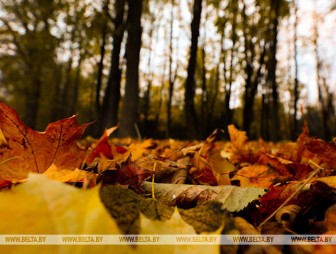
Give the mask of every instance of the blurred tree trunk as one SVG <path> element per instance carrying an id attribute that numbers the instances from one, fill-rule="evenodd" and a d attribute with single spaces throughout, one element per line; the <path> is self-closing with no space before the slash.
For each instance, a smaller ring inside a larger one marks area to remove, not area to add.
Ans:
<path id="1" fill-rule="evenodd" d="M 166 129 L 166 137 L 168 138 L 170 137 L 171 123 L 171 111 L 173 94 L 174 86 L 176 78 L 177 72 L 177 66 L 173 75 L 173 30 L 174 12 L 175 0 L 171 0 L 171 14 L 170 21 L 169 42 L 169 67 L 168 74 L 169 84 L 168 93 L 167 108 Z"/>
<path id="2" fill-rule="evenodd" d="M 298 123 L 297 119 L 298 113 L 298 109 L 299 91 L 298 70 L 298 63 L 297 56 L 298 52 L 297 45 L 297 28 L 298 22 L 297 9 L 297 5 L 296 0 L 293 0 L 294 18 L 294 22 L 293 26 L 294 34 L 293 42 L 294 46 L 294 57 L 293 55 L 294 61 L 294 86 L 293 90 L 294 95 L 293 102 L 294 111 L 293 116 L 293 129 L 292 134 L 291 136 L 292 140 L 296 140 L 299 133 Z"/>
<path id="3" fill-rule="evenodd" d="M 266 42 L 259 42 L 259 58 L 257 62 L 259 63 L 259 67 L 255 70 L 254 64 L 256 56 L 256 49 L 257 43 L 252 43 L 253 34 L 250 33 L 250 29 L 248 21 L 248 17 L 246 13 L 246 6 L 243 0 L 242 17 L 243 28 L 244 42 L 244 47 L 245 69 L 245 88 L 244 95 L 243 118 L 243 128 L 249 136 L 252 120 L 253 122 L 253 110 L 255 98 L 257 91 L 258 85 L 260 81 L 263 65 L 264 67 L 266 52 Z"/>
<path id="4" fill-rule="evenodd" d="M 232 17 L 231 26 L 232 26 L 230 38 L 232 42 L 232 46 L 230 52 L 230 61 L 228 73 L 228 77 L 226 78 L 225 79 L 225 85 L 224 89 L 225 93 L 224 102 L 224 125 L 226 129 L 228 125 L 232 123 L 233 113 L 231 108 L 230 107 L 230 103 L 232 91 L 233 79 L 234 65 L 234 61 L 233 61 L 236 56 L 237 52 L 236 46 L 237 40 L 237 33 L 236 29 L 237 25 L 238 5 L 238 1 L 231 1 L 230 4 L 231 4 L 232 12 Z M 227 73 L 224 73 L 225 77 L 226 77 Z"/>
<path id="5" fill-rule="evenodd" d="M 207 84 L 207 80 L 206 76 L 207 72 L 206 63 L 206 57 L 205 52 L 204 45 L 202 45 L 199 52 L 201 53 L 201 64 L 202 62 L 201 71 L 201 81 L 202 86 L 201 87 L 202 91 L 201 98 L 201 109 L 200 120 L 201 118 L 200 125 L 200 135 L 199 135 L 202 139 L 207 137 L 207 133 L 206 133 L 208 125 L 208 122 L 206 121 L 208 113 L 208 104 L 207 106 L 209 95 L 208 97 Z M 205 37 L 204 40 L 205 42 Z"/>
<path id="6" fill-rule="evenodd" d="M 149 43 L 147 47 L 149 50 L 147 61 L 147 65 L 148 67 L 144 79 L 146 82 L 146 86 L 144 94 L 143 103 L 143 113 L 144 117 L 143 121 L 144 125 L 144 133 L 147 137 L 153 135 L 153 131 L 150 127 L 150 122 L 149 116 L 151 112 L 152 94 L 152 87 L 154 72 L 152 66 L 153 53 L 155 48 L 155 44 L 159 39 L 159 32 L 155 33 L 159 27 L 160 23 L 156 23 L 156 19 L 160 19 L 161 15 L 159 9 L 161 7 L 156 4 L 158 3 L 153 3 L 153 10 L 149 11 L 150 21 L 151 25 L 148 32 L 148 39 Z M 154 33 L 156 36 L 154 38 Z"/>
<path id="7" fill-rule="evenodd" d="M 281 133 L 280 127 L 279 110 L 279 100 L 278 87 L 276 79 L 276 75 L 277 61 L 276 57 L 277 51 L 277 44 L 278 28 L 281 3 L 280 1 L 276 1 L 270 0 L 270 13 L 271 27 L 270 31 L 271 37 L 268 48 L 267 79 L 270 87 L 272 91 L 272 108 L 271 119 L 272 123 L 271 134 L 271 141 L 279 141 Z"/>
<path id="8" fill-rule="evenodd" d="M 84 53 L 80 53 L 79 58 L 77 64 L 75 76 L 73 83 L 73 87 L 72 96 L 69 107 L 69 110 L 68 115 L 76 113 L 76 107 L 78 99 L 80 83 L 80 79 L 82 68 L 82 64 L 84 56 L 83 57 Z M 79 43 L 80 49 L 82 46 L 82 40 L 81 39 Z"/>
<path id="9" fill-rule="evenodd" d="M 101 100 L 100 102 L 101 95 L 100 97 L 103 78 L 104 61 L 105 57 L 106 49 L 106 44 L 108 28 L 107 16 L 109 0 L 104 1 L 103 11 L 104 9 L 103 17 L 103 21 L 101 33 L 100 55 L 100 59 L 98 65 L 97 75 L 95 83 L 96 87 L 95 99 L 96 109 L 96 114 L 98 117 L 100 113 L 99 113 L 102 109 Z"/>
<path id="10" fill-rule="evenodd" d="M 139 85 L 139 66 L 141 43 L 141 37 L 142 31 L 141 24 L 142 4 L 143 6 L 142 0 L 128 0 L 128 4 L 127 31 L 126 58 L 127 62 L 126 79 L 125 95 L 123 101 L 122 114 L 119 131 L 119 135 L 122 137 L 130 136 L 135 138 L 136 134 L 135 125 L 137 124 L 138 118 Z"/>
<path id="11" fill-rule="evenodd" d="M 213 117 L 215 112 L 213 110 L 216 104 L 218 98 L 220 83 L 220 64 L 222 60 L 224 51 L 224 31 L 221 35 L 220 46 L 219 57 L 219 61 L 216 65 L 214 82 L 214 86 L 212 92 L 211 90 L 211 95 L 209 95 L 209 97 L 208 108 L 209 108 L 206 122 L 210 123 L 213 121 Z"/>
<path id="12" fill-rule="evenodd" d="M 328 110 L 326 100 L 327 102 L 327 94 L 329 93 L 324 93 L 326 89 L 323 89 L 323 86 L 325 86 L 325 82 L 322 77 L 321 75 L 322 65 L 322 61 L 319 52 L 319 41 L 318 22 L 319 24 L 318 17 L 319 19 L 318 14 L 316 11 L 314 14 L 313 36 L 314 58 L 315 56 L 316 70 L 315 68 L 316 74 L 316 80 L 318 92 L 318 97 L 320 105 L 322 122 L 323 129 L 322 132 L 322 136 L 325 140 L 330 138 L 330 132 L 328 126 Z"/>
<path id="13" fill-rule="evenodd" d="M 125 0 L 116 0 L 114 10 L 115 8 L 114 28 L 112 46 L 113 48 L 111 54 L 111 63 L 108 77 L 107 84 L 104 94 L 102 108 L 99 112 L 98 117 L 98 128 L 101 134 L 105 128 L 117 125 L 119 120 L 118 117 L 120 98 L 121 97 L 120 92 L 121 84 L 122 68 L 120 62 L 120 58 L 121 46 L 123 39 L 125 27 L 124 19 L 125 13 Z"/>
<path id="14" fill-rule="evenodd" d="M 185 117 L 187 134 L 188 138 L 193 139 L 197 139 L 199 136 L 199 130 L 198 121 L 195 109 L 194 101 L 195 91 L 195 74 L 197 53 L 199 32 L 201 16 L 202 8 L 202 0 L 194 0 L 193 13 L 193 18 L 191 24 L 191 40 L 190 53 L 187 72 L 187 79 L 185 85 L 185 96 L 184 100 L 185 104 Z"/>

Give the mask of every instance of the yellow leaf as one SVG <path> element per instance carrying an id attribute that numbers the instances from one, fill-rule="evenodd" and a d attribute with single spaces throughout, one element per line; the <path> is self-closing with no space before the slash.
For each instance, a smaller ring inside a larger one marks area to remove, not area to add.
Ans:
<path id="1" fill-rule="evenodd" d="M 0 198 L 0 208 L 2 221 L 0 225 L 0 234 L 57 234 L 61 235 L 70 234 L 121 234 L 114 220 L 111 218 L 101 202 L 98 193 L 99 187 L 88 190 L 81 190 L 68 185 L 50 180 L 46 176 L 35 174 L 30 174 L 28 181 L 17 187 L 9 191 L 1 193 Z M 32 246 L 18 245 L 16 246 L 0 246 L 0 253 L 88 253 L 130 253 L 130 247 L 126 246 L 107 246 L 99 245 L 95 246 L 75 245 L 60 245 L 56 246 L 52 245 Z"/>
<path id="2" fill-rule="evenodd" d="M 50 179 L 62 182 L 77 182 L 84 181 L 85 178 L 87 173 L 86 171 L 77 169 L 73 170 L 64 169 L 60 169 L 54 164 L 52 164 L 43 174 L 49 177 Z"/>
<path id="3" fill-rule="evenodd" d="M 216 150 L 210 154 L 209 163 L 214 174 L 218 182 L 218 185 L 229 185 L 231 184 L 231 180 L 229 174 L 231 172 L 235 170 L 236 170 L 235 166 L 230 162 L 226 159 L 222 157 L 219 150 Z"/>
<path id="4" fill-rule="evenodd" d="M 147 219 L 144 215 L 140 214 L 141 220 L 141 227 L 140 234 L 170 235 L 197 235 L 193 227 L 182 220 L 180 214 L 176 208 L 170 220 L 162 222 L 163 221 L 155 221 Z M 177 254 L 181 253 L 186 254 L 197 254 L 212 253 L 210 254 L 220 253 L 220 249 L 219 245 L 213 244 L 211 245 L 151 245 L 141 245 L 137 247 L 137 253 L 144 253 Z M 221 228 L 215 232 L 210 234 L 220 235 Z"/>

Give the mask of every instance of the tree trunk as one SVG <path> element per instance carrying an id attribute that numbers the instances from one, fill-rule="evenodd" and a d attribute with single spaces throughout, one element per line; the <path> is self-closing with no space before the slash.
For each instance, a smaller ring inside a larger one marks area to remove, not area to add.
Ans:
<path id="1" fill-rule="evenodd" d="M 298 135 L 299 130 L 298 125 L 297 117 L 298 113 L 298 109 L 299 91 L 298 70 L 298 66 L 297 51 L 298 53 L 297 46 L 297 24 L 298 26 L 297 5 L 296 0 L 293 0 L 294 10 L 294 28 L 293 26 L 294 32 L 294 36 L 293 40 L 294 46 L 294 87 L 293 91 L 294 95 L 293 104 L 294 110 L 293 119 L 293 123 L 292 140 L 296 140 Z"/>
<path id="2" fill-rule="evenodd" d="M 105 50 L 106 45 L 107 29 L 107 22 L 106 13 L 104 13 L 104 19 L 101 36 L 102 39 L 100 47 L 100 59 L 98 65 L 97 75 L 96 80 L 96 93 L 95 97 L 96 111 L 97 116 L 99 116 L 99 113 L 102 107 L 101 103 L 100 102 L 100 96 L 102 84 L 103 75 L 104 61 L 106 49 Z M 106 0 L 103 9 L 104 7 L 104 12 L 107 12 L 108 4 L 108 0 Z"/>
<path id="3" fill-rule="evenodd" d="M 266 36 L 265 31 L 261 31 L 257 36 L 254 31 L 257 29 L 260 29 L 260 25 L 255 23 L 250 24 L 246 12 L 246 5 L 244 1 L 242 1 L 242 18 L 244 41 L 245 75 L 245 89 L 244 94 L 243 117 L 243 128 L 250 137 L 254 136 L 251 132 L 251 126 L 254 119 L 254 105 L 256 94 L 257 96 L 258 87 L 262 80 L 261 79 L 264 75 L 266 55 L 268 53 L 267 48 L 268 45 L 265 38 Z M 258 66 L 255 64 L 258 63 Z"/>
<path id="4" fill-rule="evenodd" d="M 279 103 L 278 86 L 276 80 L 276 73 L 277 61 L 276 57 L 277 49 L 278 23 L 279 14 L 281 5 L 280 1 L 274 1 L 270 0 L 271 9 L 270 12 L 272 22 L 271 26 L 271 30 L 272 40 L 270 41 L 269 48 L 268 73 L 267 77 L 269 84 L 272 89 L 272 122 L 271 141 L 279 141 L 281 133 L 280 127 L 279 110 Z"/>
<path id="5" fill-rule="evenodd" d="M 175 0 L 171 0 L 171 12 L 169 40 L 169 69 L 168 73 L 169 77 L 168 76 L 169 81 L 168 96 L 167 105 L 167 109 L 166 130 L 166 137 L 168 138 L 170 137 L 171 123 L 171 110 L 173 94 L 175 79 L 173 76 L 172 70 L 173 60 L 173 28 L 174 14 L 174 10 Z"/>
<path id="6" fill-rule="evenodd" d="M 103 106 L 99 114 L 99 128 L 101 133 L 105 128 L 117 125 L 119 120 L 118 117 L 120 98 L 121 97 L 120 92 L 121 84 L 122 68 L 120 64 L 120 58 L 121 46 L 123 39 L 125 27 L 124 21 L 125 9 L 125 0 L 116 0 L 115 5 L 116 15 L 114 21 L 114 27 L 113 41 L 112 43 L 113 49 L 111 53 L 111 62 L 107 84 L 104 95 L 103 102 Z"/>
<path id="7" fill-rule="evenodd" d="M 159 33 L 157 33 L 157 37 L 158 38 L 154 38 L 154 31 L 156 31 L 157 30 L 159 25 L 155 25 L 156 18 L 158 18 L 158 12 L 156 4 L 153 11 L 150 14 L 150 22 L 151 24 L 150 29 L 148 33 L 148 39 L 149 43 L 148 47 L 149 51 L 147 65 L 147 72 L 145 76 L 146 83 L 147 85 L 145 91 L 143 101 L 144 99 L 143 113 L 144 117 L 143 121 L 143 125 L 146 130 L 148 130 L 145 134 L 146 136 L 152 134 L 152 130 L 150 130 L 150 123 L 149 119 L 151 102 L 152 84 L 153 79 L 152 60 L 153 48 L 156 39 L 156 41 L 158 41 L 159 35 Z"/>
<path id="8" fill-rule="evenodd" d="M 40 95 L 41 90 L 42 82 L 39 77 L 40 74 L 36 73 L 35 72 L 34 76 L 32 80 L 33 84 L 27 89 L 26 110 L 24 119 L 23 119 L 25 123 L 26 124 L 32 128 L 36 128 L 39 107 Z"/>
<path id="9" fill-rule="evenodd" d="M 318 97 L 320 105 L 321 111 L 322 124 L 323 128 L 322 133 L 322 138 L 327 139 L 329 138 L 328 120 L 328 116 L 327 112 L 328 110 L 326 107 L 326 96 L 323 92 L 323 79 L 321 76 L 322 63 L 319 52 L 319 47 L 318 42 L 319 38 L 317 13 L 315 13 L 315 17 L 313 29 L 313 38 L 314 54 L 316 65 L 316 80 L 318 92 Z"/>
<path id="10" fill-rule="evenodd" d="M 77 65 L 75 78 L 73 84 L 72 99 L 71 99 L 68 112 L 69 116 L 71 115 L 69 114 L 75 114 L 76 112 L 76 107 L 78 99 L 79 90 L 80 84 L 80 78 L 81 74 L 83 58 L 83 54 L 80 54 Z M 80 44 L 80 49 L 82 46 L 82 41 L 80 41 L 79 46 Z"/>
<path id="11" fill-rule="evenodd" d="M 230 52 L 230 61 L 229 72 L 229 76 L 227 80 L 228 82 L 225 86 L 224 110 L 224 124 L 226 129 L 228 125 L 232 123 L 233 114 L 231 109 L 230 106 L 231 95 L 232 91 L 233 79 L 234 61 L 233 60 L 236 54 L 236 44 L 237 40 L 236 29 L 237 22 L 238 8 L 238 3 L 234 1 L 232 2 L 233 6 L 233 18 L 232 23 L 231 36 L 232 46 Z"/>
<path id="12" fill-rule="evenodd" d="M 135 127 L 137 123 L 138 119 L 139 81 L 139 66 L 141 43 L 141 37 L 142 31 L 141 24 L 142 4 L 142 0 L 128 0 L 128 4 L 127 33 L 126 56 L 127 62 L 126 81 L 125 94 L 123 102 L 122 115 L 119 131 L 119 135 L 122 137 L 130 136 L 135 137 L 137 133 Z"/>
<path id="13" fill-rule="evenodd" d="M 202 0 L 194 0 L 193 15 L 193 19 L 191 25 L 191 38 L 190 55 L 188 64 L 187 75 L 187 79 L 185 85 L 185 100 L 184 98 L 185 106 L 184 104 L 185 110 L 185 115 L 187 135 L 190 139 L 195 139 L 199 138 L 199 130 L 198 121 L 195 109 L 194 101 L 195 91 L 195 76 L 196 62 L 198 43 L 199 32 L 201 16 L 202 8 Z"/>

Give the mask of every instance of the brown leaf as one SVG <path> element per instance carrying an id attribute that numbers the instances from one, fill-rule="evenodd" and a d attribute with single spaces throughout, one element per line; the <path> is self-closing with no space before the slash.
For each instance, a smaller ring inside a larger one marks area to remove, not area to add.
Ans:
<path id="1" fill-rule="evenodd" d="M 76 120 L 76 116 L 74 116 L 55 122 L 49 124 L 44 132 L 38 132 L 25 125 L 20 119 L 16 111 L 4 103 L 0 102 L 0 128 L 9 145 L 0 148 L 0 162 L 12 158 L 16 158 L 0 165 L 1 172 L 0 179 L 14 180 L 26 178 L 28 172 L 42 173 L 46 170 L 53 164 L 60 168 L 72 169 L 79 168 L 83 162 L 85 157 L 85 151 L 79 148 L 76 143 L 76 140 L 79 139 L 89 124 L 85 124 L 79 125 Z"/>
<path id="2" fill-rule="evenodd" d="M 336 169 L 336 144 L 327 142 L 320 139 L 314 138 L 310 138 L 306 143 L 305 145 L 308 150 L 313 153 L 317 155 L 320 160 L 325 163 L 331 168 Z"/>
<path id="3" fill-rule="evenodd" d="M 199 185 L 177 184 L 164 184 L 154 183 L 155 197 L 170 206 L 176 205 L 183 208 L 190 208 L 204 203 L 210 201 L 216 201 L 222 204 L 222 208 L 230 212 L 240 211 L 246 207 L 251 202 L 259 198 L 259 196 L 264 194 L 265 190 L 262 188 L 243 188 L 235 186 L 211 186 Z M 151 192 L 153 187 L 151 183 L 145 182 L 140 186 L 147 192 Z"/>
<path id="4" fill-rule="evenodd" d="M 218 230 L 222 225 L 224 221 L 224 223 L 228 220 L 226 211 L 222 209 L 221 203 L 217 202 L 210 201 L 203 204 L 190 209 L 178 209 L 182 219 L 190 225 L 192 225 L 197 233 L 208 232 L 212 232 Z"/>
<path id="5" fill-rule="evenodd" d="M 190 174 L 193 180 L 200 184 L 204 184 L 214 186 L 218 185 L 217 179 L 216 178 L 212 170 L 210 165 L 199 153 L 195 153 L 192 159 L 191 158 L 191 162 L 193 166 L 190 170 Z"/>

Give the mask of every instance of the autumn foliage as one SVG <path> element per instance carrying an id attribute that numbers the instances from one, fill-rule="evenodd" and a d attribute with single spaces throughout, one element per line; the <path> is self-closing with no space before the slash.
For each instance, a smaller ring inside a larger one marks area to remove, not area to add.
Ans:
<path id="1" fill-rule="evenodd" d="M 111 233 L 139 234 L 151 231 L 146 227 L 155 227 L 157 234 L 182 233 L 178 230 L 185 230 L 189 233 L 214 232 L 221 234 L 229 234 L 233 231 L 237 234 L 294 234 L 333 233 L 336 229 L 332 218 L 336 216 L 335 200 L 336 178 L 336 144 L 310 137 L 307 125 L 303 125 L 303 130 L 297 142 L 269 143 L 262 140 L 250 141 L 244 132 L 231 125 L 229 127 L 230 142 L 221 141 L 222 130 L 216 130 L 203 142 L 198 141 L 113 139 L 108 139 L 116 127 L 105 131 L 99 141 L 91 138 L 80 139 L 88 124 L 77 124 L 75 116 L 49 124 L 44 132 L 38 132 L 25 125 L 19 118 L 15 110 L 0 102 L 0 186 L 2 191 L 0 198 L 1 213 L 8 221 L 0 227 L 1 234 L 36 233 L 50 234 L 54 233 L 113 234 Z M 284 246 L 278 246 L 267 249 L 263 249 L 264 253 L 282 253 Z M 58 225 L 60 230 L 54 231 L 56 225 L 44 223 L 51 214 L 55 219 L 54 223 Z M 247 250 L 253 252 L 255 246 L 237 247 L 234 253 Z M 228 246 L 215 247 L 210 251 L 226 253 Z M 101 215 L 94 220 L 88 214 L 97 209 Z M 27 229 L 25 225 L 30 223 L 34 219 L 38 227 Z M 78 213 L 78 219 L 73 220 L 66 216 L 71 213 Z M 82 223 L 89 223 L 92 228 L 81 228 Z M 298 246 L 291 246 L 290 252 L 296 253 Z M 313 245 L 304 251 L 313 252 L 315 247 Z M 83 202 L 80 208 L 72 205 L 77 202 Z M 131 248 L 125 248 L 125 252 L 130 253 L 135 251 Z M 54 206 L 53 212 L 48 210 L 48 206 Z M 86 201 L 92 202 L 91 206 L 85 206 Z M 181 229 L 176 229 L 177 223 Z"/>

